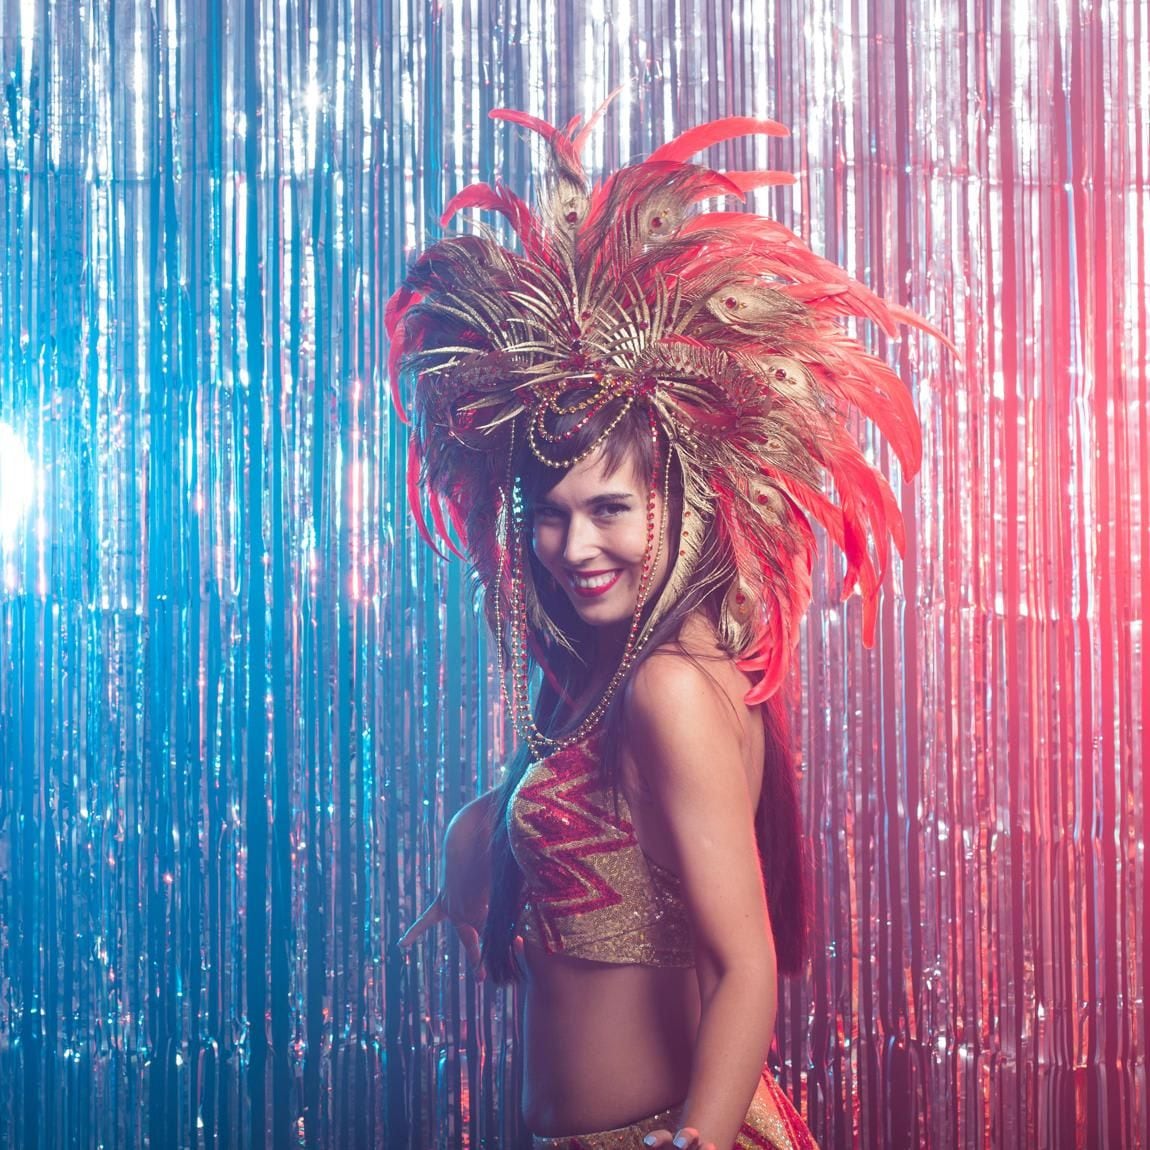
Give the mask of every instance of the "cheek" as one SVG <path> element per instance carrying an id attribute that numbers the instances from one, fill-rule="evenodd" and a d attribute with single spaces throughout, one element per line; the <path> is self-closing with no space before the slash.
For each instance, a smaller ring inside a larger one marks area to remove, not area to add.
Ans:
<path id="1" fill-rule="evenodd" d="M 647 548 L 647 540 L 646 523 L 642 522 L 629 525 L 626 530 L 616 533 L 611 548 L 617 557 L 634 566 L 640 565 L 644 559 Z"/>
<path id="2" fill-rule="evenodd" d="M 537 526 L 532 530 L 531 543 L 532 549 L 537 559 L 545 566 L 549 566 L 555 559 L 557 543 L 557 534 L 555 530 L 546 526 Z"/>

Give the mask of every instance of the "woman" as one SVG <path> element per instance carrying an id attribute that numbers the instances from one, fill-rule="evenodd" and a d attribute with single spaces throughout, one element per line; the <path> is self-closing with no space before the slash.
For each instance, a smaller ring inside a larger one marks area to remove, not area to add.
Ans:
<path id="1" fill-rule="evenodd" d="M 503 786 L 463 808 L 447 830 L 441 891 L 402 940 L 409 946 L 437 921 L 453 922 L 476 969 L 524 981 L 525 1116 L 538 1148 L 814 1146 L 810 1133 L 763 1066 L 774 1028 L 777 972 L 801 969 L 805 923 L 801 840 L 793 774 L 779 691 L 809 596 L 814 516 L 847 556 L 846 592 L 860 587 L 868 643 L 890 537 L 903 544 L 896 501 L 843 426 L 851 405 L 876 422 L 911 475 L 921 452 L 914 407 L 895 376 L 841 329 L 839 316 L 865 316 L 893 331 L 896 313 L 773 221 L 742 212 L 695 212 L 696 203 L 785 179 L 774 172 L 716 172 L 688 161 L 709 144 L 741 134 L 782 132 L 772 123 L 732 117 L 688 132 L 590 190 L 578 156 L 589 126 L 557 130 L 521 113 L 493 113 L 543 134 L 551 154 L 544 198 L 537 214 L 504 187 L 468 187 L 447 208 L 482 207 L 504 214 L 519 238 L 516 252 L 481 234 L 450 237 L 424 252 L 388 305 L 393 373 L 414 376 L 416 411 L 410 470 L 413 513 L 430 541 L 423 504 L 447 547 L 460 538 L 485 590 L 488 615 L 503 652 L 506 697 L 524 745 Z M 839 501 L 821 490 L 829 476 Z"/>

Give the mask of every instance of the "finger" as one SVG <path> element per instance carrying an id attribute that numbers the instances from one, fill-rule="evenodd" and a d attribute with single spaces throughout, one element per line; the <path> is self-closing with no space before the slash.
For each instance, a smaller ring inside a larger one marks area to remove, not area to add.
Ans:
<path id="1" fill-rule="evenodd" d="M 673 1135 L 671 1131 L 664 1129 L 659 1129 L 650 1132 L 644 1137 L 643 1142 L 645 1147 L 660 1148 L 665 1147 L 669 1148 L 673 1147 Z"/>
<path id="2" fill-rule="evenodd" d="M 398 944 L 401 948 L 408 949 L 425 933 L 432 927 L 443 921 L 446 917 L 446 912 L 441 895 L 436 898 L 399 939 Z"/>
<path id="3" fill-rule="evenodd" d="M 476 981 L 483 981 L 485 977 L 485 970 L 482 963 L 480 941 L 477 929 L 469 923 L 459 923 L 456 928 L 458 935 L 465 950 L 467 961 L 473 970 Z"/>
<path id="4" fill-rule="evenodd" d="M 695 1128 L 683 1127 L 678 1131 L 673 1140 L 672 1145 L 676 1150 L 703 1150 L 699 1134 Z"/>

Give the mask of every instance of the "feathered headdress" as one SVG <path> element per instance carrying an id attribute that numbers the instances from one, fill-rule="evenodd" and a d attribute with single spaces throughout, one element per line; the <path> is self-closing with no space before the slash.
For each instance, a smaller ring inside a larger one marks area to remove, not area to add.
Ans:
<path id="1" fill-rule="evenodd" d="M 905 310 L 885 303 L 774 220 L 741 211 L 699 211 L 697 204 L 792 179 L 777 172 L 712 170 L 690 159 L 714 143 L 751 134 L 785 135 L 774 122 L 733 116 L 694 128 L 591 188 L 580 160 L 581 147 L 596 118 L 558 129 L 523 113 L 501 110 L 490 113 L 541 134 L 551 159 L 538 211 L 503 185 L 470 185 L 448 203 L 443 223 L 467 207 L 497 212 L 509 221 L 521 249 L 513 252 L 485 235 L 459 235 L 437 242 L 419 257 L 386 307 L 393 398 L 403 419 L 399 377 L 414 374 L 416 419 L 409 455 L 409 496 L 420 531 L 457 552 L 448 520 L 499 608 L 514 608 L 515 589 L 505 585 L 530 566 L 519 560 L 509 460 L 525 442 L 538 460 L 560 469 L 579 461 L 564 445 L 591 418 L 606 414 L 605 435 L 635 405 L 646 407 L 681 475 L 686 516 L 668 578 L 646 611 L 638 645 L 690 584 L 709 523 L 733 558 L 720 635 L 744 668 L 762 674 L 747 702 L 768 698 L 780 686 L 809 596 L 814 542 L 809 519 L 819 521 L 846 557 L 845 595 L 861 590 L 864 643 L 873 642 L 878 593 L 891 542 L 904 548 L 902 517 L 885 477 L 868 464 L 844 421 L 853 407 L 879 427 L 910 479 L 921 463 L 921 433 L 908 391 L 891 369 L 845 332 L 842 317 L 867 318 L 892 335 L 900 321 L 925 326 Z"/>

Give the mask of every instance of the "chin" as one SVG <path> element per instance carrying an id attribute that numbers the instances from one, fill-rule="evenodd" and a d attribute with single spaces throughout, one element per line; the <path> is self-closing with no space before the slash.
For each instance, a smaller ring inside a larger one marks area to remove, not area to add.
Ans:
<path id="1" fill-rule="evenodd" d="M 579 612 L 580 616 L 583 622 L 592 627 L 598 628 L 617 627 L 629 622 L 630 616 L 620 616 L 613 614 L 605 614 L 594 612 Z"/>
<path id="2" fill-rule="evenodd" d="M 607 627 L 615 627 L 630 622 L 633 612 L 633 604 L 630 610 L 624 612 L 615 607 L 604 604 L 588 603 L 571 598 L 572 607 L 583 622 L 590 626 L 598 628 Z"/>

